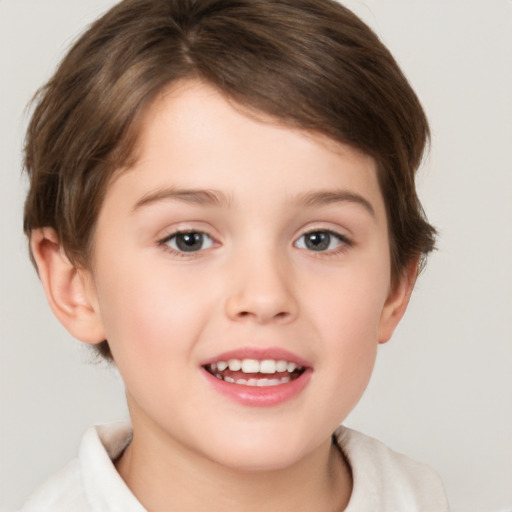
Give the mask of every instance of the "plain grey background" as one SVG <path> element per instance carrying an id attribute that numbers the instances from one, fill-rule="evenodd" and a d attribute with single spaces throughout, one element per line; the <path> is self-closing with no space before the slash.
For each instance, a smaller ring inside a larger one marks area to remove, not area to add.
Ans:
<path id="1" fill-rule="evenodd" d="M 393 52 L 423 102 L 432 125 L 433 147 L 419 178 L 420 194 L 431 222 L 440 229 L 439 247 L 418 283 L 407 315 L 390 343 L 381 347 L 373 379 L 363 399 L 345 423 L 376 437 L 395 449 L 432 465 L 442 476 L 455 512 L 512 511 L 512 2 L 508 0 L 352 0 L 345 2 L 373 27 Z M 122 385 L 114 370 L 92 363 L 88 351 L 68 335 L 51 314 L 28 258 L 22 231 L 22 208 L 25 184 L 21 176 L 21 147 L 27 117 L 23 110 L 33 93 L 49 76 L 71 41 L 88 23 L 113 4 L 113 0 L 0 0 L 0 434 L 0 507 L 15 509 L 35 486 L 73 457 L 83 431 L 92 424 L 126 418 Z"/>

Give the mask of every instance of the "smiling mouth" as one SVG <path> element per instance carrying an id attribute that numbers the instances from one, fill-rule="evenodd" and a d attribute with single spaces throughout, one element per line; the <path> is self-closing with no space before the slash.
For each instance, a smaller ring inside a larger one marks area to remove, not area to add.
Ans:
<path id="1" fill-rule="evenodd" d="M 217 378 L 228 383 L 245 386 L 260 387 L 278 386 L 286 384 L 300 377 L 304 373 L 305 368 L 293 362 L 283 360 L 265 359 L 261 360 L 255 359 L 231 359 L 226 361 L 220 360 L 216 362 L 204 365 L 205 370 L 212 375 Z"/>

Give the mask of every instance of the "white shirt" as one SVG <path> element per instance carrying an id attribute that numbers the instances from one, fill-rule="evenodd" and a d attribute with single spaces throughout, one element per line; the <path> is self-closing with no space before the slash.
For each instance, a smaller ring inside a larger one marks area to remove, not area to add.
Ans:
<path id="1" fill-rule="evenodd" d="M 147 512 L 131 492 L 117 472 L 113 463 L 131 441 L 132 431 L 129 423 L 115 423 L 93 427 L 86 432 L 81 442 L 78 457 L 53 476 L 35 492 L 20 512 Z M 445 493 L 439 478 L 431 469 L 391 450 L 377 440 L 342 426 L 335 431 L 336 438 L 351 467 L 353 478 L 353 491 L 345 512 L 444 512 L 449 509 Z"/>

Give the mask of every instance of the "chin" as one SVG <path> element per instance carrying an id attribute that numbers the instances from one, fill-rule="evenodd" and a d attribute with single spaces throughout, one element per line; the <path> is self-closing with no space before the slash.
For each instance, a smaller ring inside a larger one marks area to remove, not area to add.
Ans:
<path id="1" fill-rule="evenodd" d="M 242 472 L 254 472 L 277 471 L 288 468 L 298 463 L 307 453 L 305 444 L 298 441 L 293 441 L 288 433 L 288 437 L 263 435 L 248 435 L 243 437 L 233 436 L 228 439 L 217 440 L 212 437 L 210 441 L 210 449 L 215 446 L 214 453 L 210 453 L 211 459 L 223 466 Z"/>
<path id="2" fill-rule="evenodd" d="M 235 471 L 248 473 L 253 472 L 268 472 L 284 470 L 295 465 L 301 459 L 295 454 L 294 456 L 281 453 L 258 453 L 254 451 L 234 454 L 230 457 L 224 457 L 223 460 L 216 460 L 220 464 Z"/>

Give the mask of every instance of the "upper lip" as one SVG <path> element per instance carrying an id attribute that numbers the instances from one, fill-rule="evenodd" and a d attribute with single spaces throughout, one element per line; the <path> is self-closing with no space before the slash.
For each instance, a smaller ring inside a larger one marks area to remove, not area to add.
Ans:
<path id="1" fill-rule="evenodd" d="M 222 361 L 228 361 L 232 359 L 236 359 L 240 360 L 247 359 L 266 360 L 264 359 L 280 360 L 284 360 L 288 362 L 292 362 L 301 367 L 311 367 L 311 363 L 306 360 L 287 350 L 279 347 L 258 348 L 254 347 L 244 347 L 246 348 L 241 348 L 230 350 L 204 360 L 200 366 L 204 366 Z"/>

